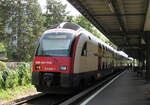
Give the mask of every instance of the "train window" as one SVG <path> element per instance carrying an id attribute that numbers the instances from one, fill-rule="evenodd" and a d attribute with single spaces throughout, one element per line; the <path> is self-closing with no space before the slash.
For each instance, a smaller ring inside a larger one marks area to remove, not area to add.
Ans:
<path id="1" fill-rule="evenodd" d="M 102 57 L 104 53 L 103 47 L 99 42 L 98 44 L 99 48 L 98 51 L 101 57 Z"/>
<path id="2" fill-rule="evenodd" d="M 99 48 L 102 49 L 102 47 L 100 43 L 98 43 Z"/>
<path id="3" fill-rule="evenodd" d="M 78 25 L 71 23 L 65 23 L 63 26 L 63 28 L 75 30 L 75 31 L 79 29 L 80 27 Z"/>
<path id="4" fill-rule="evenodd" d="M 70 33 L 60 32 L 54 32 L 52 33 L 48 33 L 46 34 L 41 38 L 39 46 L 36 53 L 36 56 L 71 56 L 70 54 L 71 50 L 71 46 L 75 38 L 75 36 Z"/>
<path id="5" fill-rule="evenodd" d="M 92 39 L 90 38 L 92 37 L 88 36 L 90 40 Z"/>
<path id="6" fill-rule="evenodd" d="M 103 45 L 102 44 L 102 49 L 104 49 Z"/>
<path id="7" fill-rule="evenodd" d="M 104 54 L 105 53 L 103 44 L 101 47 L 102 47 L 103 53 Z"/>
<path id="8" fill-rule="evenodd" d="M 102 69 L 105 69 L 105 63 L 103 61 L 103 65 Z"/>
<path id="9" fill-rule="evenodd" d="M 107 71 L 109 68 L 109 64 L 107 62 Z"/>
<path id="10" fill-rule="evenodd" d="M 105 65 L 107 66 L 105 67 L 107 71 L 108 67 L 107 61 Z"/>
<path id="11" fill-rule="evenodd" d="M 106 47 L 104 47 L 104 51 L 107 52 L 106 49 Z"/>
<path id="12" fill-rule="evenodd" d="M 73 55 L 73 51 L 75 40 L 74 38 L 71 45 L 70 55 L 72 56 Z"/>
<path id="13" fill-rule="evenodd" d="M 87 56 L 87 42 L 85 42 L 85 44 L 83 46 L 81 56 Z"/>

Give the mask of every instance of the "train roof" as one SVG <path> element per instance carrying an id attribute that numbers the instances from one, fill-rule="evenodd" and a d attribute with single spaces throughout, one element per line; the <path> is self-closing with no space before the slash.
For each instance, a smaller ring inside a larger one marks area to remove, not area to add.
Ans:
<path id="1" fill-rule="evenodd" d="M 87 34 L 89 36 L 94 40 L 96 41 L 109 50 L 115 53 L 120 56 L 122 56 L 126 58 L 126 56 L 125 56 L 115 49 L 104 42 L 100 39 L 95 36 L 80 26 L 74 23 L 68 22 L 62 22 L 62 23 L 54 25 L 55 26 L 50 27 L 47 31 L 48 32 L 50 30 L 62 29 L 66 29 L 73 30 L 75 32 L 76 31 L 78 33 L 83 32 Z"/>
<path id="2" fill-rule="evenodd" d="M 70 29 L 76 31 L 80 29 L 81 27 L 79 25 L 69 22 L 63 22 L 59 24 L 57 24 L 49 28 L 50 29 L 62 28 L 63 29 Z"/>

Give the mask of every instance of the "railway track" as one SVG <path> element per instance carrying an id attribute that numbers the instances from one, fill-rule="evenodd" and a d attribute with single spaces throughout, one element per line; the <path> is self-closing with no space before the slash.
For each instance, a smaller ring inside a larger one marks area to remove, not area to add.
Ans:
<path id="1" fill-rule="evenodd" d="M 4 104 L 5 105 L 79 105 L 85 100 L 89 97 L 91 96 L 97 91 L 102 88 L 104 87 L 102 86 L 108 85 L 106 84 L 112 80 L 112 79 L 118 77 L 116 76 L 120 74 L 121 73 L 118 73 L 114 74 L 95 84 L 96 85 L 91 86 L 85 90 L 81 92 L 75 94 L 67 95 L 63 95 L 49 94 L 41 93 L 28 97 L 27 97 L 17 100 Z"/>
<path id="2" fill-rule="evenodd" d="M 66 100 L 70 97 L 66 95 L 60 95 L 50 94 L 46 94 L 42 96 L 34 99 L 30 100 L 29 101 L 18 104 L 15 105 L 57 105 Z"/>

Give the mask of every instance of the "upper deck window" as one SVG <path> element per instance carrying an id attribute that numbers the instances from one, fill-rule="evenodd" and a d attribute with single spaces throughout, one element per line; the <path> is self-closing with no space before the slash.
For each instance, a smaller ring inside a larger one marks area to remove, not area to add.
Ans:
<path id="1" fill-rule="evenodd" d="M 81 56 L 87 56 L 87 42 L 85 42 L 82 49 Z"/>
<path id="2" fill-rule="evenodd" d="M 79 29 L 80 27 L 75 24 L 71 23 L 65 23 L 63 27 L 63 28 L 75 30 L 75 31 Z"/>

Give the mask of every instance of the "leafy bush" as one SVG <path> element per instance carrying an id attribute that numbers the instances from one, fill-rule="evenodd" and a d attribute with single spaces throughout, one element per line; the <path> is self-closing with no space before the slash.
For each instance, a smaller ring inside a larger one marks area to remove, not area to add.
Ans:
<path id="1" fill-rule="evenodd" d="M 6 48 L 4 44 L 2 43 L 0 43 L 0 53 L 7 51 L 6 50 Z"/>
<path id="2" fill-rule="evenodd" d="M 1 70 L 0 73 L 0 91 L 3 87 L 4 81 L 2 76 L 3 72 Z"/>
<path id="3" fill-rule="evenodd" d="M 17 71 L 19 75 L 19 85 L 23 85 L 31 83 L 31 68 L 27 63 L 23 63 L 18 65 L 17 66 Z"/>
<path id="4" fill-rule="evenodd" d="M 16 70 L 14 70 L 8 69 L 8 68 L 3 71 L 0 71 L 0 89 L 3 89 L 1 88 L 5 89 L 9 88 L 13 88 L 20 85 L 20 86 L 22 85 L 26 85 L 31 83 L 31 67 L 30 65 L 26 63 L 21 63 L 23 64 L 18 64 L 16 68 Z"/>
<path id="5" fill-rule="evenodd" d="M 1 61 L 0 62 L 0 71 L 2 71 L 6 70 L 6 67 L 7 69 L 6 63 L 5 63 Z"/>
<path id="6" fill-rule="evenodd" d="M 18 77 L 18 73 L 16 71 L 8 69 L 10 70 L 6 71 L 8 72 L 8 74 L 6 78 L 5 84 L 5 88 L 12 88 L 16 86 L 18 86 L 18 79 L 19 81 Z"/>

